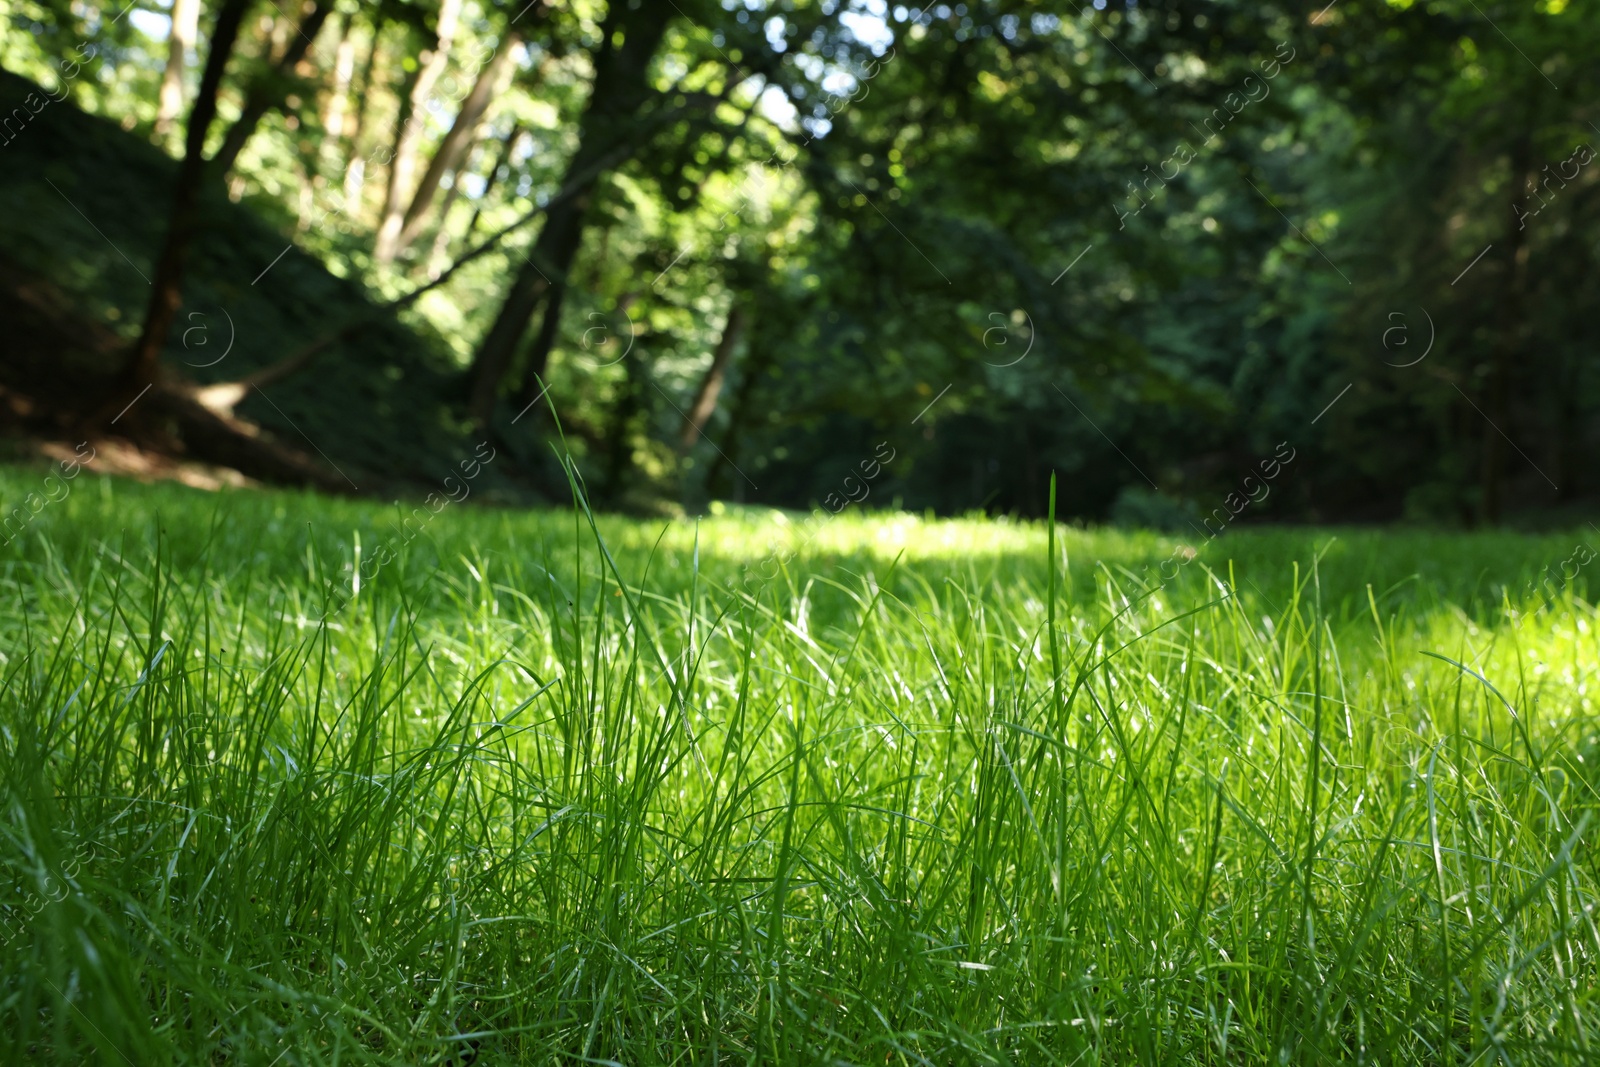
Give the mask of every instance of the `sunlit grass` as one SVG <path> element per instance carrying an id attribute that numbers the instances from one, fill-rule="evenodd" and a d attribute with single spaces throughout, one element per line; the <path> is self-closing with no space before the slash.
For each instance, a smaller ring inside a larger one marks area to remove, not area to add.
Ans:
<path id="1" fill-rule="evenodd" d="M 107 482 L 84 474 L 0 550 L 1 1044 L 6 1062 L 207 1063 L 992 1063 L 1587 1062 L 1595 1025 L 1595 625 L 1584 572 L 1552 582 L 1579 537 L 1245 529 L 1205 544 L 1058 526 L 1053 561 L 1046 525 L 845 514 L 815 522 L 753 510 L 670 524 L 447 506 L 403 547 L 399 509 L 285 493 L 212 494 Z M 39 476 L 15 470 L 0 476 L 7 512 Z M 384 544 L 395 557 L 355 580 Z"/>

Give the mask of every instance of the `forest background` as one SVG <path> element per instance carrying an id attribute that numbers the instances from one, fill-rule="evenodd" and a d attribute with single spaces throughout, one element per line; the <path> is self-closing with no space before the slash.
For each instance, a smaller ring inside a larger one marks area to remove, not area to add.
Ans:
<path id="1" fill-rule="evenodd" d="M 1098 0 L 1092 7 L 1004 0 L 911 7 L 874 0 L 647 0 L 631 3 L 458 0 L 5 1 L 0 110 L 0 309 L 11 324 L 0 398 L 12 450 L 97 448 L 101 466 L 420 497 L 474 455 L 494 455 L 470 491 L 507 503 L 565 499 L 561 454 L 572 454 L 593 498 L 606 508 L 665 513 L 723 500 L 838 511 L 854 501 L 945 513 L 1042 514 L 1050 471 L 1059 473 L 1058 515 L 1213 533 L 1233 521 L 1550 522 L 1581 511 L 1600 481 L 1582 462 L 1600 432 L 1594 341 L 1600 10 L 1564 0 L 1294 3 Z"/>

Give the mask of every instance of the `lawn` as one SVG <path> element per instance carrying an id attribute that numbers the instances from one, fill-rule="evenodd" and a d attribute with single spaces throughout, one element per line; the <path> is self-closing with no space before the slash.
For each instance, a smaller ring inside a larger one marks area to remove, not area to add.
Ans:
<path id="1" fill-rule="evenodd" d="M 918 1064 L 1583 1063 L 1600 1037 L 1596 998 L 1596 633 L 1583 531 L 1554 535 L 1274 528 L 1232 530 L 1214 542 L 1072 526 L 855 513 L 817 520 L 754 509 L 670 522 L 446 504 L 387 506 L 285 492 L 202 492 L 80 475 L 44 490 L 44 471 L 0 471 L 5 514 L 35 491 L 42 506 L 0 546 L 0 1059 L 69 1064 L 786 1063 Z"/>

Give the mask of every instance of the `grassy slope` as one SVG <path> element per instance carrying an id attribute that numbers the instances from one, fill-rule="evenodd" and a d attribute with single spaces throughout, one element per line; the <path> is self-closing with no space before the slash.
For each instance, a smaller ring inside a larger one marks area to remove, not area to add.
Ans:
<path id="1" fill-rule="evenodd" d="M 28 276 L 51 282 L 75 307 L 132 343 L 149 298 L 147 284 L 163 235 L 176 161 L 115 124 L 63 102 L 49 104 L 0 150 L 0 255 Z M 390 317 L 326 352 L 307 371 L 245 398 L 238 411 L 309 455 L 319 449 L 365 489 L 429 479 L 439 456 L 472 449 L 464 426 L 448 407 L 456 371 L 443 343 L 414 318 L 405 324 Z M 289 246 L 298 236 L 288 218 L 272 224 L 256 212 L 274 209 L 269 199 L 234 205 L 218 194 L 208 204 L 185 284 L 184 304 L 165 357 L 175 372 L 200 382 L 229 381 L 271 364 L 371 308 L 360 286 L 329 273 L 315 258 Z M 0 115 L 9 114 L 35 86 L 14 74 L 0 71 Z M 508 498 L 519 495 L 503 471 L 489 471 L 486 489 Z"/>
<path id="2" fill-rule="evenodd" d="M 1143 600 L 1128 571 L 1169 557 L 1173 541 L 1063 529 L 1053 651 L 1045 531 L 1038 527 L 845 516 L 830 521 L 775 579 L 734 597 L 724 584 L 797 537 L 763 517 L 712 519 L 695 528 L 600 520 L 612 568 L 581 516 L 447 508 L 320 627 L 325 588 L 351 589 L 342 567 L 394 540 L 384 508 L 287 493 L 204 496 L 171 486 L 135 487 L 83 475 L 0 554 L 0 772 L 4 781 L 0 1048 L 46 1062 L 431 1063 L 474 1051 L 481 1062 L 1112 1063 L 1450 1062 L 1579 1063 L 1600 1032 L 1595 1013 L 1594 713 L 1595 618 L 1580 574 L 1548 610 L 1509 621 L 1501 597 L 1571 555 L 1573 538 L 1288 530 L 1232 533 Z M 1518 712 L 1477 682 L 1425 650 L 1476 663 Z M 37 485 L 33 473 L 0 473 L 6 501 Z"/>

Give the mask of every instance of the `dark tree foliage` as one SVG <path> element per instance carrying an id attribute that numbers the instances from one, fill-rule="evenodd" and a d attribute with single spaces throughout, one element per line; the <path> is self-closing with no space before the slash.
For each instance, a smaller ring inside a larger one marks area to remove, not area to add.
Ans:
<path id="1" fill-rule="evenodd" d="M 117 397 L 164 377 L 178 394 L 191 384 L 175 331 L 189 242 L 227 240 L 193 224 L 206 163 L 233 197 L 335 273 L 367 285 L 375 301 L 294 337 L 254 335 L 220 377 L 249 388 L 310 376 L 331 360 L 417 387 L 363 339 L 385 314 L 436 346 L 436 370 L 458 384 L 429 399 L 449 433 L 481 428 L 514 456 L 508 475 L 527 493 L 560 491 L 549 445 L 557 434 L 597 493 L 624 507 L 725 497 L 797 508 L 856 498 L 839 486 L 875 454 L 895 454 L 872 479 L 872 504 L 1038 515 L 1051 471 L 1059 474 L 1062 513 L 1203 530 L 1254 519 L 1494 521 L 1571 505 L 1600 489 L 1584 461 L 1597 441 L 1593 332 L 1600 11 L 1567 1 L 1390 0 L 1387 4 L 1117 0 L 1055 8 L 1009 0 L 886 6 L 857 0 L 517 4 L 390 0 L 375 8 L 307 0 L 298 5 L 208 4 L 187 91 L 193 114 L 163 250 L 141 249 L 157 283 L 127 303 L 149 307 Z M 50 89 L 76 50 L 97 49 L 119 72 L 69 86 L 71 101 L 146 136 L 167 55 L 157 27 L 41 0 L 14 5 L 6 65 Z M 1260 485 L 1261 462 L 1292 453 L 1287 473 Z M 338 430 L 313 443 L 328 458 L 345 454 Z M 418 466 L 398 442 L 394 474 Z"/>

